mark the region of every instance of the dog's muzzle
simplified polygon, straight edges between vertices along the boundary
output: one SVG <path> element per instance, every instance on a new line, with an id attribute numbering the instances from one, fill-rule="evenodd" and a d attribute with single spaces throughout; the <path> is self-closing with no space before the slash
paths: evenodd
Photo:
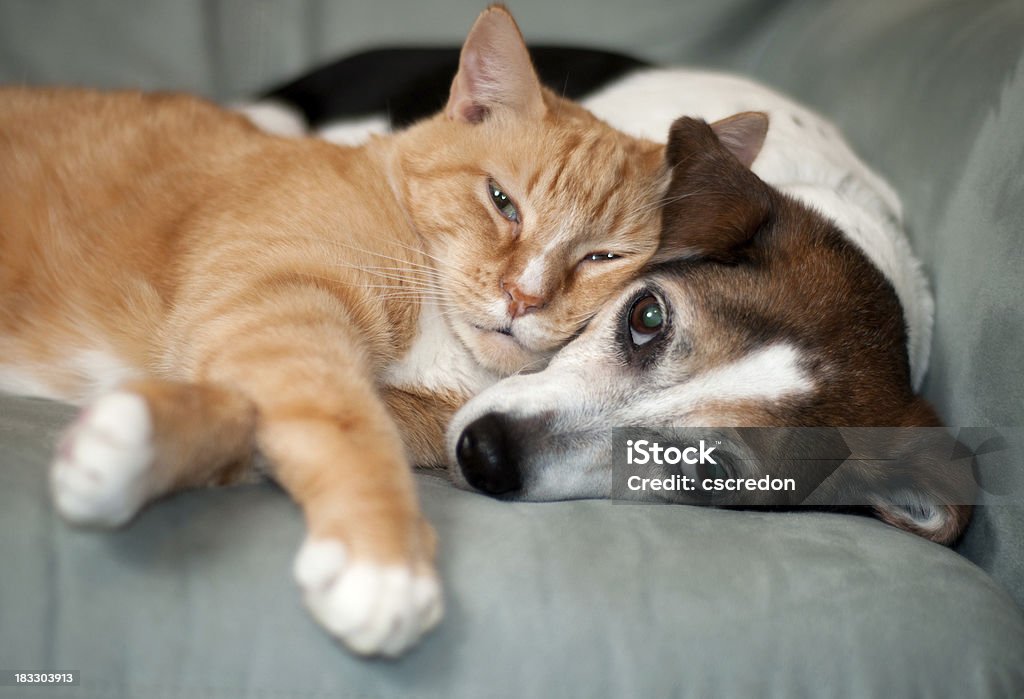
<path id="1" fill-rule="evenodd" d="M 522 489 L 522 477 L 516 456 L 517 450 L 506 418 L 499 413 L 488 413 L 469 424 L 460 435 L 456 448 L 456 456 L 459 467 L 469 485 L 478 490 L 491 495 L 509 494 Z"/>

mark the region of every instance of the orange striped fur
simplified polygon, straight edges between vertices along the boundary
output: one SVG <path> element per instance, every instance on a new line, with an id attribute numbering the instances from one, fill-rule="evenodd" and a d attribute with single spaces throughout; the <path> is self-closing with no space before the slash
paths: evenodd
<path id="1" fill-rule="evenodd" d="M 295 571 L 312 612 L 356 652 L 398 654 L 440 616 L 431 530 L 419 511 L 409 463 L 440 463 L 446 420 L 474 391 L 500 376 L 545 363 L 652 254 L 659 238 L 656 204 L 665 180 L 660 146 L 626 137 L 539 86 L 512 18 L 499 7 L 483 13 L 471 33 L 447 111 L 404 132 L 352 150 L 312 139 L 286 139 L 264 134 L 239 116 L 189 96 L 61 89 L 2 88 L 0 99 L 0 388 L 86 404 L 112 390 L 138 398 L 142 470 L 133 477 L 139 500 L 104 520 L 65 504 L 80 450 L 111 448 L 119 413 L 110 402 L 85 409 L 56 458 L 54 482 L 58 505 L 73 521 L 117 525 L 148 500 L 175 489 L 235 481 L 247 474 L 254 449 L 266 457 L 271 474 L 303 508 L 313 544 Z M 421 311 L 429 304 L 444 321 L 454 346 L 471 358 L 469 375 L 418 381 L 408 358 L 424 328 Z M 496 331 L 507 302 L 503 284 L 529 286 L 537 307 L 513 323 L 516 339 Z M 488 181 L 498 182 L 519 208 L 519 223 L 507 220 L 488 198 Z M 607 263 L 585 259 L 594 251 L 620 255 Z"/>

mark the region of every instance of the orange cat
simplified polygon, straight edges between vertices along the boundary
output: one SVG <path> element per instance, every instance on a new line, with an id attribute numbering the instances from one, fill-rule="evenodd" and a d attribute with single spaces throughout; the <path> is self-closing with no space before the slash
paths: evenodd
<path id="1" fill-rule="evenodd" d="M 0 389 L 88 404 L 58 449 L 50 479 L 58 510 L 76 524 L 115 526 L 128 521 L 147 501 L 177 489 L 236 481 L 250 474 L 252 453 L 265 455 L 269 472 L 302 506 L 309 531 L 294 572 L 313 616 L 357 653 L 399 654 L 439 620 L 443 603 L 433 563 L 434 535 L 420 513 L 409 465 L 440 463 L 447 419 L 468 397 L 500 376 L 545 363 L 651 256 L 659 239 L 657 202 L 667 181 L 661 146 L 625 136 L 540 86 L 517 28 L 504 9 L 483 12 L 467 39 L 448 105 L 439 116 L 358 149 L 265 135 L 240 117 L 188 96 L 14 88 L 0 93 Z"/>

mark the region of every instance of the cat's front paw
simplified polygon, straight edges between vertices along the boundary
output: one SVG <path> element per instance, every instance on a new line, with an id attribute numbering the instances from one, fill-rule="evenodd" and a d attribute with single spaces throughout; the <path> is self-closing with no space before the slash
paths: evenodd
<path id="1" fill-rule="evenodd" d="M 302 590 L 306 605 L 318 622 L 356 653 L 367 655 L 397 656 L 409 648 L 425 633 L 437 624 L 443 615 L 442 593 L 436 572 L 428 563 L 416 568 L 399 565 L 386 565 L 360 560 L 350 560 L 345 545 L 336 540 L 307 538 L 295 561 L 294 574 Z"/>
<path id="2" fill-rule="evenodd" d="M 147 500 L 147 473 L 153 460 L 152 421 L 148 405 L 141 396 L 127 392 L 115 392 L 102 397 L 83 411 L 62 439 L 50 471 L 50 484 L 56 508 L 64 518 L 76 524 L 111 527 L 122 525 L 133 517 Z"/>

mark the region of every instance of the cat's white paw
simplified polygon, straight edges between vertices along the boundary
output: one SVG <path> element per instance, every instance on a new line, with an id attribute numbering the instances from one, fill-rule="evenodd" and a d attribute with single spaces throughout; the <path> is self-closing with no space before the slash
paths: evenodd
<path id="1" fill-rule="evenodd" d="M 294 569 L 295 578 L 302 589 L 306 605 L 318 622 L 355 652 L 366 655 L 397 656 L 414 644 L 421 636 L 438 623 L 443 614 L 441 587 L 433 570 L 418 571 L 399 565 L 380 565 L 368 562 L 349 560 L 343 543 L 330 539 L 306 539 L 296 559 Z"/>
<path id="2" fill-rule="evenodd" d="M 85 525 L 114 527 L 126 523 L 147 500 L 147 472 L 153 460 L 152 421 L 149 409 L 143 397 L 127 392 L 115 392 L 102 397 L 84 410 L 62 439 L 50 471 L 50 483 L 55 505 L 62 516 L 73 523 Z"/>

